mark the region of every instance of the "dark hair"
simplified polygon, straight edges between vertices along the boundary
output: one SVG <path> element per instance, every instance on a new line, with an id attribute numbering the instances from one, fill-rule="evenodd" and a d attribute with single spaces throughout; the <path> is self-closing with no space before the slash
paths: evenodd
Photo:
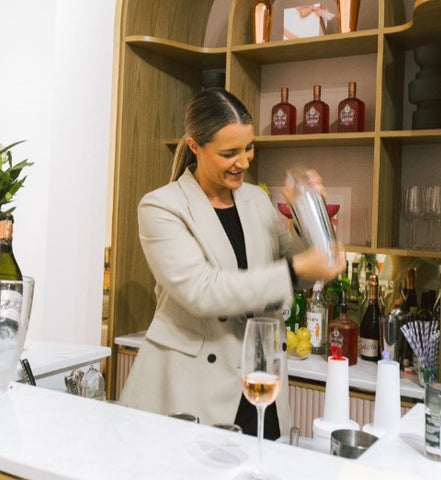
<path id="1" fill-rule="evenodd" d="M 216 133 L 224 127 L 232 123 L 251 124 L 252 119 L 247 109 L 239 99 L 225 89 L 216 87 L 203 90 L 195 96 L 186 108 L 184 124 L 184 134 L 178 144 L 174 157 L 171 177 L 170 181 L 175 181 L 180 177 L 188 165 L 196 163 L 196 157 L 186 143 L 187 137 L 192 137 L 200 147 L 213 140 Z"/>

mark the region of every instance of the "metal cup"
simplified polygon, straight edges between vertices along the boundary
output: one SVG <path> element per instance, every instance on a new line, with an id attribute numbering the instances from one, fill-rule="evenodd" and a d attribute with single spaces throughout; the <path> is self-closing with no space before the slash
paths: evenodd
<path id="1" fill-rule="evenodd" d="M 369 448 L 378 438 L 375 436 L 364 431 L 347 429 L 340 429 L 332 432 L 331 437 L 331 448 L 330 453 L 333 455 L 353 459 L 357 458 Z"/>

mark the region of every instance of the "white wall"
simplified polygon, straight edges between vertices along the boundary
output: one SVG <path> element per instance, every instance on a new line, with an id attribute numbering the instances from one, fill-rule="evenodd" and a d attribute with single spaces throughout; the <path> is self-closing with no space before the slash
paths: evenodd
<path id="1" fill-rule="evenodd" d="M 115 0 L 0 0 L 1 27 L 0 32 L 0 57 L 3 63 L 0 78 L 0 144 L 23 139 L 28 141 L 15 150 L 15 159 L 27 158 L 35 163 L 29 170 L 25 186 L 17 195 L 14 234 L 14 251 L 23 273 L 35 277 L 36 285 L 28 341 L 53 341 L 96 344 L 100 342 L 103 255 L 105 242 L 109 148 L 111 91 Z"/>

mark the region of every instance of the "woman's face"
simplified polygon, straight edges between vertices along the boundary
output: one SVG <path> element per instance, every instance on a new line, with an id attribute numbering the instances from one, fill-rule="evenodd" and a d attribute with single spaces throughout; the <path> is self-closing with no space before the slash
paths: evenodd
<path id="1" fill-rule="evenodd" d="M 245 125 L 240 123 L 232 123 L 220 129 L 214 137 L 212 141 L 201 147 L 190 137 L 187 140 L 188 145 L 195 154 L 197 158 L 197 166 L 195 174 L 197 180 L 207 195 L 214 194 L 220 194 L 226 190 L 230 191 L 238 188 L 242 185 L 244 178 L 244 173 L 249 167 L 250 162 L 254 159 L 254 131 L 253 126 L 249 124 Z"/>

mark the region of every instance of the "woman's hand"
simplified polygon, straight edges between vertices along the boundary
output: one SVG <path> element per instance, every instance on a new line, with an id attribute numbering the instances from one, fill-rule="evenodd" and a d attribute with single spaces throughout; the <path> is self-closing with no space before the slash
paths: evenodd
<path id="1" fill-rule="evenodd" d="M 334 278 L 340 273 L 344 271 L 346 267 L 345 254 L 342 243 L 336 243 L 334 253 L 334 262 L 330 263 L 327 253 L 323 250 L 316 248 L 311 248 L 301 253 L 294 255 L 292 263 L 295 272 L 298 277 L 309 282 L 314 282 L 318 280 L 322 280 L 326 282 Z"/>

